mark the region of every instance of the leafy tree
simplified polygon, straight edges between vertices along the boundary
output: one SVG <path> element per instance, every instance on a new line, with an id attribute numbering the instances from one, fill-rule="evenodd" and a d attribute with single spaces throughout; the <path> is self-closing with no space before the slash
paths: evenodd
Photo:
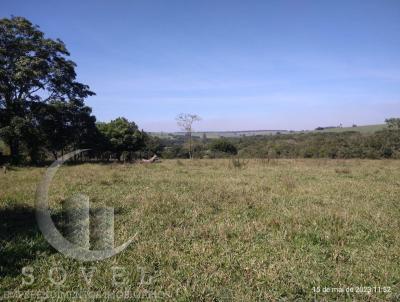
<path id="1" fill-rule="evenodd" d="M 388 128 L 392 130 L 400 130 L 400 118 L 389 118 L 385 120 L 385 124 L 386 123 Z"/>
<path id="2" fill-rule="evenodd" d="M 97 126 L 100 132 L 109 140 L 110 144 L 111 151 L 117 155 L 119 161 L 122 153 L 122 152 L 127 151 L 131 152 L 139 150 L 144 147 L 145 135 L 143 131 L 139 131 L 138 126 L 134 122 L 130 122 L 125 118 L 120 117 L 108 123 L 98 123 Z"/>
<path id="3" fill-rule="evenodd" d="M 144 138 L 145 147 L 145 151 L 148 153 L 147 156 L 150 156 L 154 154 L 160 154 L 164 147 L 161 141 L 158 137 L 154 137 L 149 135 L 145 135 Z"/>
<path id="4" fill-rule="evenodd" d="M 2 18 L 0 21 L 0 135 L 10 148 L 11 156 L 14 162 L 18 162 L 22 142 L 29 146 L 32 142 L 27 138 L 32 138 L 33 133 L 26 133 L 26 129 L 36 129 L 37 123 L 32 109 L 35 103 L 41 102 L 62 101 L 69 100 L 82 101 L 87 97 L 95 94 L 87 86 L 76 81 L 75 63 L 67 58 L 70 54 L 61 40 L 53 40 L 45 37 L 39 28 L 23 17 Z"/>
<path id="5" fill-rule="evenodd" d="M 91 148 L 95 147 L 96 140 L 99 133 L 96 124 L 96 117 L 92 115 L 91 116 L 92 110 L 90 107 L 84 105 L 83 101 L 73 100 L 67 103 L 67 112 L 69 115 L 71 131 L 72 135 L 71 138 L 71 142 L 74 149 L 87 148 Z"/>
<path id="6" fill-rule="evenodd" d="M 42 103 L 36 104 L 34 111 L 38 117 L 39 128 L 43 138 L 43 142 L 46 147 L 53 155 L 56 160 L 60 151 L 62 156 L 64 152 L 69 146 L 72 150 L 83 148 L 95 148 L 99 139 L 99 133 L 95 123 L 97 119 L 91 113 L 91 108 L 84 105 L 83 101 L 71 100 L 67 102 L 59 101 L 52 101 L 46 104 Z"/>
<path id="7" fill-rule="evenodd" d="M 211 143 L 211 150 L 216 151 L 232 154 L 234 155 L 238 153 L 237 150 L 236 146 L 225 139 L 217 139 Z"/>

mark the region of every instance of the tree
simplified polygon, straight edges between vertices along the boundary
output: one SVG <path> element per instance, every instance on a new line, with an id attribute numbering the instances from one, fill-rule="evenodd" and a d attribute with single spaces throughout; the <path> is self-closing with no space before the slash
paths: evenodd
<path id="1" fill-rule="evenodd" d="M 202 143 L 205 144 L 207 143 L 207 136 L 205 132 L 202 134 Z"/>
<path id="2" fill-rule="evenodd" d="M 234 155 L 237 154 L 237 150 L 236 146 L 225 139 L 221 138 L 223 139 L 217 139 L 212 142 L 211 146 L 211 150 L 216 151 L 232 154 Z"/>
<path id="3" fill-rule="evenodd" d="M 44 145 L 53 155 L 56 160 L 60 151 L 62 156 L 65 150 L 69 147 L 74 150 L 82 148 L 92 148 L 96 147 L 99 133 L 95 123 L 97 119 L 91 113 L 91 107 L 85 106 L 83 102 L 75 100 L 71 100 L 67 102 L 59 101 L 52 101 L 48 103 L 37 103 L 33 110 L 38 120 L 39 128 Z"/>
<path id="4" fill-rule="evenodd" d="M 186 132 L 187 137 L 188 135 L 189 147 L 189 158 L 192 158 L 192 133 L 193 129 L 192 127 L 193 123 L 201 120 L 201 118 L 197 115 L 193 114 L 181 113 L 176 118 L 177 123 L 180 129 Z"/>
<path id="5" fill-rule="evenodd" d="M 148 157 L 154 155 L 159 155 L 164 147 L 160 139 L 160 138 L 152 136 L 145 134 L 147 135 L 144 135 L 145 150 L 147 154 L 146 154 Z"/>
<path id="6" fill-rule="evenodd" d="M 67 103 L 67 111 L 69 120 L 70 120 L 69 124 L 71 128 L 71 134 L 70 138 L 73 149 L 90 148 L 95 147 L 96 141 L 98 134 L 98 130 L 96 126 L 96 117 L 92 115 L 91 116 L 92 110 L 90 107 L 84 105 L 83 101 L 72 100 Z"/>
<path id="7" fill-rule="evenodd" d="M 385 120 L 385 124 L 386 123 L 388 128 L 391 130 L 400 130 L 400 118 L 389 118 Z"/>
<path id="8" fill-rule="evenodd" d="M 139 131 L 138 126 L 134 122 L 130 122 L 125 118 L 120 117 L 108 123 L 98 123 L 97 126 L 101 133 L 108 139 L 110 143 L 111 151 L 115 153 L 119 161 L 121 156 L 124 151 L 131 152 L 139 150 L 144 147 L 145 134 L 143 131 Z"/>
<path id="9" fill-rule="evenodd" d="M 33 108 L 36 103 L 47 103 L 53 101 L 64 101 L 69 100 L 82 101 L 87 97 L 95 94 L 87 86 L 76 81 L 75 63 L 67 58 L 70 54 L 61 40 L 53 40 L 45 37 L 39 28 L 23 17 L 1 18 L 0 20 L 0 136 L 9 146 L 13 162 L 17 163 L 20 155 L 20 148 L 22 143 L 29 144 L 33 134 L 26 133 L 26 129 L 37 126 Z"/>

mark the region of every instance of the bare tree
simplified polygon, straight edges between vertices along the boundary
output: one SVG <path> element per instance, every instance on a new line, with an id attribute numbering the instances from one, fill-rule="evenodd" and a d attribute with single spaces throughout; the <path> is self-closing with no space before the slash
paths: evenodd
<path id="1" fill-rule="evenodd" d="M 181 130 L 185 131 L 188 137 L 189 141 L 189 157 L 192 158 L 192 133 L 193 129 L 192 127 L 193 123 L 201 120 L 201 119 L 198 115 L 185 113 L 180 113 L 176 118 L 177 123 Z"/>

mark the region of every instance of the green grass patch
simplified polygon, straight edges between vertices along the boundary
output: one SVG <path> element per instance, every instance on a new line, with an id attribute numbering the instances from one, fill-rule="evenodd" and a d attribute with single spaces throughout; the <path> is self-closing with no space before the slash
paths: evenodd
<path id="1" fill-rule="evenodd" d="M 38 229 L 34 217 L 34 195 L 36 187 L 44 172 L 45 168 L 20 168 L 0 176 L 1 269 L 0 295 L 10 290 L 51 290 L 59 293 L 74 290 L 108 293 L 129 290 L 139 300 L 220 301 L 292 300 L 296 299 L 326 301 L 336 300 L 377 301 L 398 299 L 400 276 L 400 237 L 399 233 L 400 205 L 400 161 L 348 160 L 278 160 L 261 164 L 259 160 L 250 160 L 239 170 L 227 159 L 215 160 L 168 160 L 152 165 L 87 164 L 62 167 L 56 176 L 50 190 L 49 201 L 57 221 L 63 201 L 78 191 L 88 195 L 93 203 L 115 207 L 115 238 L 117 246 L 137 232 L 137 240 L 119 255 L 101 262 L 83 263 L 66 258 L 49 246 Z M 313 288 L 354 288 L 361 287 L 390 287 L 390 292 L 355 293 L 315 293 Z M 62 267 L 68 275 L 63 285 L 56 286 L 48 279 L 49 271 L 53 266 Z M 126 285 L 113 285 L 111 269 L 116 266 L 125 268 Z M 33 268 L 35 280 L 31 285 L 22 285 L 21 269 L 25 266 Z M 97 271 L 93 276 L 91 285 L 87 285 L 81 273 L 81 267 L 95 267 Z"/>

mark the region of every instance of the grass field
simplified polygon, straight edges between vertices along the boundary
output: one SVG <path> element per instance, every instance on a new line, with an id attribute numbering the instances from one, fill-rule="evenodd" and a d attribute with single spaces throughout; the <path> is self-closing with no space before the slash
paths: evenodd
<path id="1" fill-rule="evenodd" d="M 106 294 L 130 291 L 139 300 L 220 301 L 254 301 L 258 300 L 305 301 L 311 300 L 398 301 L 400 297 L 400 161 L 344 160 L 278 160 L 274 161 L 250 160 L 237 167 L 229 159 L 215 160 L 168 160 L 152 165 L 85 164 L 78 166 L 63 166 L 56 176 L 51 188 L 49 197 L 55 220 L 60 216 L 61 202 L 77 191 L 87 194 L 93 204 L 105 204 L 115 207 L 116 246 L 137 233 L 136 241 L 120 254 L 104 261 L 92 263 L 82 263 L 65 257 L 50 247 L 36 227 L 34 216 L 34 192 L 45 168 L 17 168 L 0 177 L 1 269 L 0 298 L 11 290 L 49 290 L 59 293 L 73 290 Z M 53 267 L 61 267 L 68 273 L 65 282 L 57 286 L 50 282 L 49 271 Z M 31 285 L 22 285 L 21 268 L 28 265 L 33 269 L 35 280 Z M 114 266 L 125 269 L 126 285 L 112 284 Z M 80 268 L 96 267 L 91 285 L 87 285 Z M 352 289 L 354 293 L 337 293 L 344 288 Z M 323 292 L 326 287 L 335 292 Z"/>

